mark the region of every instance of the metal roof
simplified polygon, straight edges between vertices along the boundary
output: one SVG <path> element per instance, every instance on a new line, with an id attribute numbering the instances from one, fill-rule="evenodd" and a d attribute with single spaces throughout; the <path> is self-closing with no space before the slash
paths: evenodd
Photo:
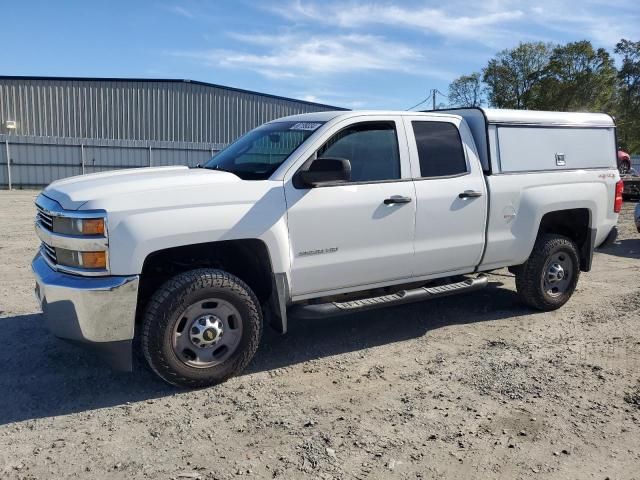
<path id="1" fill-rule="evenodd" d="M 107 82 L 134 82 L 157 83 L 184 83 L 216 88 L 236 92 L 267 97 L 280 100 L 293 101 L 304 104 L 337 110 L 349 110 L 349 109 L 341 107 L 276 95 L 232 87 L 223 85 L 188 79 L 175 79 L 139 78 L 117 77 L 91 77 L 27 76 L 0 75 L 0 80 L 51 81 L 84 81 Z"/>
<path id="2" fill-rule="evenodd" d="M 299 113 L 338 109 L 338 107 L 330 106 L 200 82 L 171 79 L 146 79 L 57 77 L 0 76 L 0 134 L 40 137 L 83 138 L 117 140 L 132 140 L 218 144 L 227 144 L 257 126 L 274 119 Z"/>

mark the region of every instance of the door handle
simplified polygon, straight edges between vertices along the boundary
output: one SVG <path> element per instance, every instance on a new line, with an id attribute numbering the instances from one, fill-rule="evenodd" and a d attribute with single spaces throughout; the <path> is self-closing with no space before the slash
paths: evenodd
<path id="1" fill-rule="evenodd" d="M 413 200 L 409 197 L 401 196 L 393 196 L 384 200 L 384 204 L 386 205 L 403 204 L 409 203 Z"/>
<path id="2" fill-rule="evenodd" d="M 470 190 L 465 190 L 465 191 L 459 194 L 458 197 L 462 199 L 467 198 L 474 198 L 481 197 L 483 192 Z"/>

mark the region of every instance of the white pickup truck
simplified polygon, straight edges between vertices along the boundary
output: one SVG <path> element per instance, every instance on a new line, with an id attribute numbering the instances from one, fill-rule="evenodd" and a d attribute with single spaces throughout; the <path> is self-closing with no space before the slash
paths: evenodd
<path id="1" fill-rule="evenodd" d="M 134 169 L 75 177 L 54 182 L 37 197 L 36 231 L 43 244 L 32 265 L 47 327 L 58 337 L 93 346 L 119 367 L 131 368 L 133 338 L 137 338 L 150 367 L 163 379 L 178 386 L 198 387 L 216 384 L 238 373 L 250 362 L 260 342 L 264 318 L 279 331 L 286 332 L 288 317 L 322 317 L 422 300 L 482 288 L 488 281 L 483 272 L 509 266 L 523 302 L 539 311 L 560 308 L 572 295 L 581 271 L 590 271 L 593 249 L 614 233 L 621 204 L 622 185 L 616 165 L 615 124 L 605 114 L 534 112 L 481 109 L 466 109 L 436 112 L 336 111 L 293 116 L 272 121 L 246 134 L 200 168 L 174 167 Z"/>

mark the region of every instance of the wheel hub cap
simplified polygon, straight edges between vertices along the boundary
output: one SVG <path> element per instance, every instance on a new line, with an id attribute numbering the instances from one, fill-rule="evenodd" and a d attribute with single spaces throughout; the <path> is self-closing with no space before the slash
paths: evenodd
<path id="1" fill-rule="evenodd" d="M 188 306 L 175 321 L 172 338 L 172 348 L 177 357 L 186 365 L 196 368 L 208 368 L 223 363 L 236 351 L 242 340 L 243 325 L 239 311 L 234 305 L 225 299 L 213 297 L 199 300 Z"/>
<path id="2" fill-rule="evenodd" d="M 222 322 L 216 315 L 204 315 L 197 318 L 191 324 L 189 337 L 194 346 L 202 348 L 210 347 L 218 342 L 222 336 L 224 331 L 224 327 Z"/>
<path id="3" fill-rule="evenodd" d="M 559 263 L 555 263 L 550 266 L 548 274 L 549 283 L 556 283 L 560 281 L 565 277 L 565 273 L 563 267 Z"/>
<path id="4" fill-rule="evenodd" d="M 575 267 L 572 262 L 568 254 L 564 252 L 558 252 L 552 256 L 547 265 L 542 282 L 544 291 L 550 296 L 555 297 L 564 294 L 570 287 L 573 276 L 572 272 Z"/>

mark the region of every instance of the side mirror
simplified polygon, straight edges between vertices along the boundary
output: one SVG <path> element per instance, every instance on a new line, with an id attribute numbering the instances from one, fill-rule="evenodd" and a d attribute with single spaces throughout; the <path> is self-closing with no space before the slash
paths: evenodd
<path id="1" fill-rule="evenodd" d="M 297 180 L 298 186 L 310 188 L 336 183 L 347 182 L 351 179 L 351 165 L 349 160 L 341 158 L 323 158 L 322 157 L 314 160 L 310 163 L 302 170 L 297 173 Z"/>

